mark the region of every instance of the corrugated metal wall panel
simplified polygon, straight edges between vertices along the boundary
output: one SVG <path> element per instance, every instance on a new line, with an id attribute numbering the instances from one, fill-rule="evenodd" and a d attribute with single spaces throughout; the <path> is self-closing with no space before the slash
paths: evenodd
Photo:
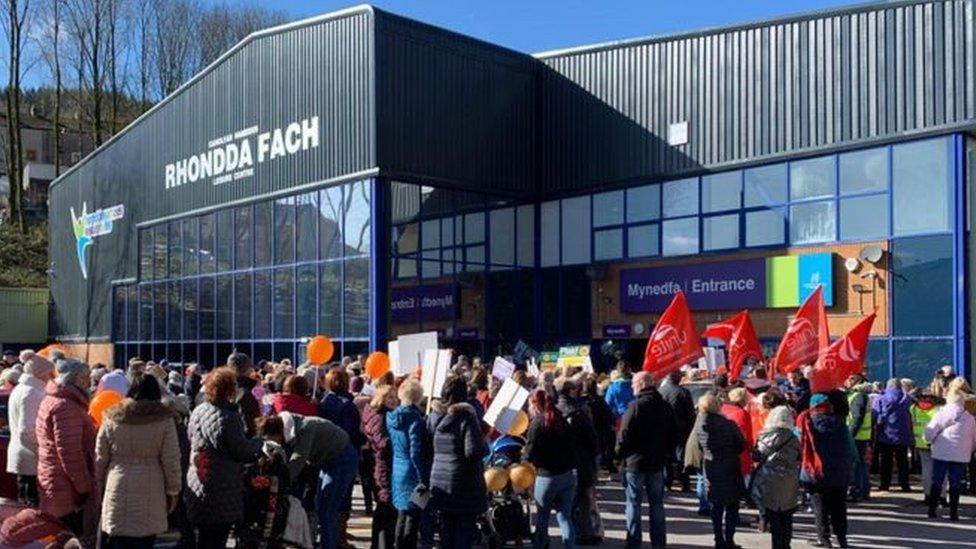
<path id="1" fill-rule="evenodd" d="M 774 155 L 811 153 L 822 148 L 971 123 L 976 115 L 973 84 L 973 5 L 971 0 L 941 0 L 862 7 L 826 15 L 601 47 L 540 56 L 546 66 L 541 93 L 542 193 L 570 192 L 645 179 L 665 178 Z M 667 144 L 668 124 L 682 121 L 689 122 L 689 144 L 673 147 Z"/>
<path id="2" fill-rule="evenodd" d="M 397 179 L 416 179 L 454 188 L 521 197 L 533 197 L 536 191 L 537 127 L 536 75 L 539 65 L 532 57 L 377 10 L 377 159 L 383 173 Z"/>
<path id="3" fill-rule="evenodd" d="M 235 50 L 59 180 L 51 189 L 50 210 L 53 310 L 51 333 L 70 338 L 111 336 L 111 281 L 137 276 L 137 224 L 291 189 L 299 186 L 361 173 L 375 168 L 374 48 L 373 11 L 369 8 L 359 8 L 259 36 Z M 207 151 L 210 140 L 254 125 L 264 132 L 318 115 L 320 135 L 318 148 L 259 163 L 254 149 L 254 176 L 218 185 L 207 179 L 169 189 L 165 187 L 165 165 Z M 70 207 L 79 212 L 85 203 L 89 211 L 124 203 L 125 217 L 110 235 L 99 236 L 89 250 L 89 279 L 81 278 L 71 227 Z"/>

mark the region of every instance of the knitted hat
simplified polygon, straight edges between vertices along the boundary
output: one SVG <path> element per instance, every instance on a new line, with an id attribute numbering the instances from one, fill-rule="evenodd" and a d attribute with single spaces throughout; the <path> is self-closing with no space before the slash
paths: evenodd
<path id="1" fill-rule="evenodd" d="M 825 393 L 816 393 L 811 397 L 810 402 L 810 407 L 815 407 L 823 403 L 828 402 L 828 395 Z"/>
<path id="2" fill-rule="evenodd" d="M 35 353 L 35 351 L 30 349 L 25 349 L 20 352 L 18 357 L 20 363 L 26 363 Z"/>
<path id="3" fill-rule="evenodd" d="M 0 376 L 0 382 L 7 383 L 17 384 L 21 375 L 20 372 L 12 368 L 5 369 Z"/>
<path id="4" fill-rule="evenodd" d="M 56 362 L 55 367 L 57 374 L 57 381 L 59 385 L 73 384 L 79 376 L 90 372 L 89 366 L 83 362 L 73 359 L 63 359 Z"/>
<path id="5" fill-rule="evenodd" d="M 50 374 L 54 369 L 54 364 L 42 356 L 35 354 L 24 364 L 24 373 L 42 379 L 47 379 Z"/>

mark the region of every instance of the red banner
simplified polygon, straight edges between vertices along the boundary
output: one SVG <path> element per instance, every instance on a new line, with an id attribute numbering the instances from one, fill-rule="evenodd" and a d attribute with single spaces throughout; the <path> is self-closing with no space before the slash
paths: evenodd
<path id="1" fill-rule="evenodd" d="M 646 347 L 643 370 L 660 378 L 688 364 L 695 363 L 702 355 L 701 342 L 695 327 L 684 293 L 679 290 L 656 324 Z"/>
<path id="2" fill-rule="evenodd" d="M 785 375 L 805 365 L 814 363 L 821 351 L 827 348 L 829 344 L 829 335 L 823 299 L 822 286 L 819 286 L 803 303 L 790 323 L 777 351 L 773 364 L 780 374 Z"/>
<path id="3" fill-rule="evenodd" d="M 736 327 L 727 345 L 729 357 L 730 380 L 737 380 L 741 374 L 742 366 L 748 358 L 753 358 L 758 361 L 763 361 L 763 351 L 750 318 L 748 311 L 743 311 Z"/>
<path id="4" fill-rule="evenodd" d="M 736 330 L 743 315 L 747 314 L 746 311 L 742 311 L 723 321 L 708 325 L 702 335 L 703 338 L 709 338 L 721 340 L 727 344 L 732 337 L 734 331 Z"/>
<path id="5" fill-rule="evenodd" d="M 843 337 L 834 342 L 819 357 L 811 375 L 811 392 L 822 392 L 841 387 L 850 375 L 863 372 L 871 328 L 877 313 L 872 313 L 860 322 Z"/>

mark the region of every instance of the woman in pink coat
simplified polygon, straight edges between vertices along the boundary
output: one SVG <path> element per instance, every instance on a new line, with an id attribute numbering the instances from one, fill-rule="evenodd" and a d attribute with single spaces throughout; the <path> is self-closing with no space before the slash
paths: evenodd
<path id="1" fill-rule="evenodd" d="M 950 520 L 957 522 L 961 483 L 969 462 L 976 448 L 976 419 L 964 408 L 964 400 L 970 391 L 964 381 L 951 387 L 946 397 L 946 405 L 939 410 L 925 428 L 923 435 L 925 440 L 931 444 L 931 452 L 933 463 L 932 484 L 930 495 L 928 512 L 929 518 L 935 518 L 942 484 L 947 474 L 949 481 Z"/>
<path id="2" fill-rule="evenodd" d="M 94 452 L 96 431 L 88 412 L 89 398 L 87 392 L 90 382 L 90 370 L 84 363 L 74 360 L 59 360 L 56 364 L 57 378 L 46 386 L 46 395 L 39 408 L 36 427 L 38 442 L 38 489 L 41 510 L 61 520 L 64 525 L 80 536 L 84 525 L 82 509 L 93 491 L 94 477 Z"/>

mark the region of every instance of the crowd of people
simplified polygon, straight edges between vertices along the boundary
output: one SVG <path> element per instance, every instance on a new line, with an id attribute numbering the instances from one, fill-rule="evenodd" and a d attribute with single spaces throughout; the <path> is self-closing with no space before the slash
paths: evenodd
<path id="1" fill-rule="evenodd" d="M 666 491 L 696 491 L 701 515 L 711 518 L 716 548 L 734 549 L 742 504 L 758 508 L 758 530 L 770 533 L 774 549 L 790 547 L 794 513 L 807 506 L 814 513 L 818 547 L 848 546 L 847 505 L 871 498 L 871 470 L 879 470 L 879 490 L 891 490 L 895 467 L 899 488 L 910 491 L 911 462 L 918 461 L 930 518 L 947 506 L 950 520 L 959 520 L 959 499 L 967 477 L 973 486 L 976 443 L 976 399 L 965 380 L 943 367 L 926 388 L 906 379 L 891 379 L 883 387 L 854 374 L 842 388 L 813 394 L 802 368 L 777 383 L 760 364 L 752 364 L 744 380 L 690 368 L 658 378 L 620 361 L 609 375 L 568 368 L 529 375 L 522 364 L 510 378 L 531 393 L 524 410 L 529 420 L 520 432 L 499 433 L 482 419 L 502 384 L 479 360 L 457 356 L 439 395 L 426 395 L 418 372 L 395 378 L 391 371 L 371 380 L 364 370 L 365 357 L 348 357 L 322 367 L 260 361 L 235 351 L 222 366 L 205 372 L 198 366 L 130 359 L 125 370 L 83 363 L 55 351 L 49 358 L 24 350 L 0 374 L 9 398 L 8 472 L 16 475 L 19 499 L 27 508 L 0 526 L 0 542 L 32 535 L 45 520 L 73 536 L 71 543 L 112 548 L 151 548 L 160 534 L 178 531 L 180 548 L 224 548 L 233 534 L 241 544 L 254 470 L 280 469 L 283 491 L 296 502 L 307 542 L 323 548 L 348 547 L 353 484 L 358 482 L 372 526 L 371 547 L 405 549 L 436 544 L 446 548 L 468 548 L 482 542 L 481 520 L 488 508 L 491 490 L 484 475 L 492 441 L 515 434 L 524 443 L 518 460 L 531 464 L 535 479 L 523 494 L 535 507 L 533 547 L 548 547 L 550 515 L 555 514 L 564 547 L 602 543 L 597 486 L 602 474 L 618 475 L 626 495 L 626 546 L 667 544 Z M 649 503 L 649 539 L 642 531 L 644 500 Z"/>

